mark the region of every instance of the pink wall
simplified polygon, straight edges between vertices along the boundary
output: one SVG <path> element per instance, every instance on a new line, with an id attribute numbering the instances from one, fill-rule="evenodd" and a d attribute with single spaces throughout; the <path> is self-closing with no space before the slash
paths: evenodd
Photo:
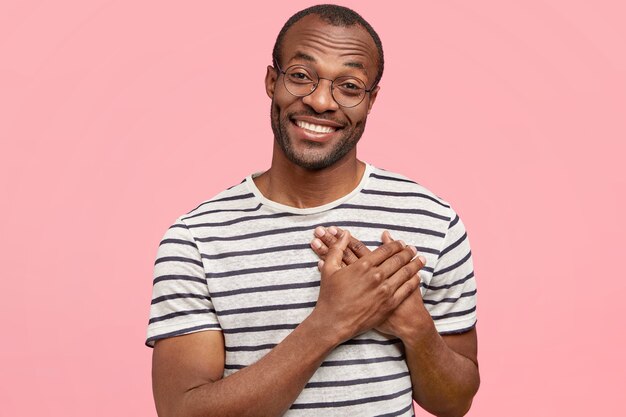
<path id="1" fill-rule="evenodd" d="M 310 2 L 277 0 L 270 5 L 230 2 L 215 7 L 206 2 L 103 1 L 19 1 L 0 3 L 0 177 L 1 203 L 0 406 L 0 416 L 154 416 L 150 385 L 150 350 L 143 346 L 150 297 L 152 265 L 159 239 L 174 218 L 250 173 L 268 167 L 272 137 L 268 119 L 269 105 L 262 83 L 274 38 L 285 18 Z M 470 416 L 560 416 L 625 415 L 623 296 L 626 290 L 623 262 L 625 222 L 626 57 L 623 1 L 509 1 L 344 2 L 358 9 L 378 30 L 385 45 L 387 68 L 359 155 L 375 165 L 411 176 L 453 203 L 470 230 L 479 287 L 479 327 L 482 386 Z"/>

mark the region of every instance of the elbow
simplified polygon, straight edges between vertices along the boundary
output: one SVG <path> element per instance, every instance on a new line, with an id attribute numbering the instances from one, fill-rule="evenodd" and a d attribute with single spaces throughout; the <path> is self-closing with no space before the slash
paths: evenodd
<path id="1" fill-rule="evenodd" d="M 471 408 L 475 396 L 478 390 L 481 380 L 477 379 L 475 384 L 473 384 L 469 390 L 464 395 L 460 395 L 456 398 L 459 399 L 454 403 L 452 407 L 444 412 L 436 415 L 439 417 L 460 417 L 464 416 L 468 413 Z"/>
<path id="2" fill-rule="evenodd" d="M 462 417 L 466 415 L 469 411 L 471 407 L 472 403 L 472 398 L 468 401 L 457 401 L 454 403 L 449 403 L 444 406 L 436 407 L 438 408 L 430 407 L 426 407 L 420 404 L 424 410 L 433 415 L 437 417 Z"/>
<path id="3" fill-rule="evenodd" d="M 475 396 L 479 387 L 480 381 L 477 377 L 475 384 L 469 384 L 463 392 L 457 392 L 453 395 L 449 395 L 447 401 L 441 399 L 436 403 L 438 404 L 432 403 L 428 405 L 418 403 L 428 412 L 438 417 L 461 417 L 466 415 L 471 408 Z"/>
<path id="4" fill-rule="evenodd" d="M 182 392 L 178 391 L 175 395 L 169 393 L 166 395 L 155 396 L 155 404 L 158 417 L 206 417 L 211 415 L 209 411 L 207 414 L 206 408 L 211 409 L 205 402 L 202 407 L 197 406 L 200 404 L 199 398 L 206 398 L 211 396 L 212 383 L 203 383 L 196 386 L 189 388 Z"/>
<path id="5" fill-rule="evenodd" d="M 438 413 L 434 414 L 438 417 L 463 417 L 468 413 L 471 408 L 472 403 L 474 399 L 470 399 L 468 403 L 461 404 L 453 409 Z"/>

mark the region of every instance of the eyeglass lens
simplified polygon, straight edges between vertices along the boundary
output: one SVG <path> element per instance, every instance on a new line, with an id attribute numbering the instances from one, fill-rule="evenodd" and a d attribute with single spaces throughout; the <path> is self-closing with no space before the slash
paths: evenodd
<path id="1" fill-rule="evenodd" d="M 319 84 L 320 79 L 316 72 L 310 68 L 299 65 L 295 65 L 290 67 L 285 71 L 284 82 L 286 88 L 292 95 L 301 97 L 309 95 L 316 89 Z M 355 77 L 347 76 L 341 76 L 332 81 L 331 92 L 336 102 L 340 105 L 346 107 L 353 107 L 359 104 L 363 99 L 366 92 L 366 87 L 363 81 Z"/>

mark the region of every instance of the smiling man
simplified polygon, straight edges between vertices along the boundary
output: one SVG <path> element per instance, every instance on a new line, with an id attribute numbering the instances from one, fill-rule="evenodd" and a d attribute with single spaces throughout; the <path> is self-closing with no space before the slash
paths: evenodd
<path id="1" fill-rule="evenodd" d="M 157 255 L 147 343 L 153 350 L 153 390 L 159 416 L 413 416 L 413 400 L 430 413 L 441 416 L 465 415 L 479 386 L 475 305 L 476 288 L 468 239 L 462 222 L 447 202 L 405 177 L 376 168 L 357 159 L 356 149 L 377 96 L 384 65 L 381 42 L 373 28 L 354 11 L 340 6 L 324 5 L 302 10 L 287 21 L 276 39 L 272 66 L 268 67 L 264 85 L 271 102 L 271 123 L 274 136 L 272 165 L 266 172 L 254 174 L 178 219 L 163 238 Z"/>

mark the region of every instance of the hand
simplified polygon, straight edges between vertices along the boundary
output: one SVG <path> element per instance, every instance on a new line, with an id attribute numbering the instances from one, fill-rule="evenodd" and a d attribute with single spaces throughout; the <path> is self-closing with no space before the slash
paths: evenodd
<path id="1" fill-rule="evenodd" d="M 348 266 L 342 266 L 342 259 L 351 239 L 350 233 L 346 231 L 326 247 L 325 260 L 320 262 L 321 279 L 319 297 L 312 316 L 334 330 L 342 342 L 371 329 L 386 321 L 388 317 L 402 302 L 419 288 L 419 279 L 416 273 L 423 266 L 419 259 L 412 260 L 416 253 L 415 248 L 398 241 L 390 241 L 354 260 Z"/>
<path id="2" fill-rule="evenodd" d="M 386 320 L 376 327 L 378 331 L 404 339 L 405 336 L 419 328 L 420 323 L 424 323 L 425 319 L 429 325 L 432 320 L 425 308 L 419 291 L 414 291 L 388 316 Z M 315 231 L 316 238 L 311 242 L 311 246 L 316 254 L 323 260 L 319 262 L 323 265 L 328 252 L 328 248 L 336 242 L 338 237 L 341 238 L 345 232 L 337 227 L 332 226 L 328 228 L 318 227 Z M 344 251 L 342 259 L 342 265 L 346 266 L 351 265 L 356 262 L 361 258 L 371 252 L 364 243 L 351 236 L 347 247 Z M 382 233 L 382 243 L 387 244 L 394 241 L 387 230 Z M 420 255 L 420 269 L 425 265 L 426 259 Z M 419 281 L 419 276 L 416 276 Z"/>

